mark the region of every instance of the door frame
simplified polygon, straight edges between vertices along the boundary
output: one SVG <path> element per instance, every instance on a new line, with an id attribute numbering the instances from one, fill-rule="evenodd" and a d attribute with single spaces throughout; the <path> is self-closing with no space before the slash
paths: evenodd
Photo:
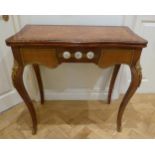
<path id="1" fill-rule="evenodd" d="M 14 89 L 12 85 L 11 86 L 10 91 L 6 92 L 6 93 L 1 95 L 0 98 L 0 112 L 4 111 L 21 102 L 22 102 L 22 101 L 16 90 Z M 10 15 L 9 17 L 12 22 L 13 29 L 15 33 L 19 30 L 20 27 L 19 22 L 18 16 L 14 16 Z M 6 72 L 10 72 L 8 70 L 8 67 L 5 67 L 6 71 L 7 70 Z M 7 66 L 7 62 L 4 60 L 6 62 L 4 62 L 6 66 Z M 9 76 L 8 74 L 7 76 Z"/>

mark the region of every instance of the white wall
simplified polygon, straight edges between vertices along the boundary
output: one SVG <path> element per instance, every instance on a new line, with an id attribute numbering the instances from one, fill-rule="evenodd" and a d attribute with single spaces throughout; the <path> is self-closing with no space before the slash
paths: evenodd
<path id="1" fill-rule="evenodd" d="M 18 31 L 26 24 L 57 24 L 65 25 L 69 24 L 74 25 L 124 25 L 128 26 L 141 36 L 147 39 L 149 43 L 147 48 L 143 50 L 141 62 L 143 70 L 143 78 L 141 86 L 137 92 L 148 93 L 155 93 L 155 81 L 154 83 L 155 75 L 154 69 L 155 63 L 155 53 L 154 55 L 155 48 L 154 44 L 155 40 L 154 33 L 155 35 L 155 16 L 90 16 L 62 16 L 10 16 L 9 22 L 0 21 L 1 36 L 0 40 L 1 44 L 0 51 L 0 55 L 5 54 L 5 63 L 2 62 L 1 68 L 2 72 L 7 71 L 3 74 L 8 77 L 3 77 L 9 79 L 7 83 L 3 83 L 2 88 L 0 92 L 0 111 L 6 110 L 8 108 L 22 101 L 18 94 L 12 86 L 11 81 L 12 56 L 11 49 L 5 45 L 5 39 L 9 36 Z M 54 69 L 49 69 L 41 66 L 41 69 L 45 90 L 46 99 L 106 99 L 107 95 L 108 82 L 110 78 L 111 68 L 103 69 L 99 68 L 93 64 L 61 64 L 58 68 Z M 120 92 L 125 92 L 129 84 L 130 80 L 130 73 L 128 67 L 124 65 L 121 70 L 117 79 L 113 98 L 117 98 Z M 26 87 L 31 97 L 36 99 L 38 94 L 37 84 L 34 79 L 33 72 L 31 66 L 27 66 L 25 71 L 24 78 L 26 83 Z M 8 86 L 11 85 L 10 89 L 8 92 Z M 2 76 L 0 80 L 4 81 Z M 7 66 L 3 67 L 4 63 Z"/>
<path id="2" fill-rule="evenodd" d="M 26 15 L 27 16 L 20 16 L 21 26 L 25 26 L 24 25 L 29 23 L 34 24 L 45 24 L 62 25 L 117 25 L 122 25 L 124 19 L 122 15 L 103 15 L 45 15 L 47 16 L 41 15 L 40 16 L 34 15 L 30 16 Z"/>
<path id="3" fill-rule="evenodd" d="M 108 83 L 111 71 L 111 68 L 105 69 L 101 69 L 95 65 L 93 64 L 63 64 L 58 67 L 59 68 L 54 69 L 50 69 L 43 67 L 41 67 L 42 76 L 43 78 L 45 91 L 46 99 L 106 99 L 107 95 L 107 87 L 106 87 Z M 69 15 L 63 16 L 59 15 L 57 16 L 20 16 L 20 23 L 21 27 L 25 25 L 26 24 L 43 24 L 64 25 L 116 25 L 118 26 L 123 24 L 123 16 L 73 16 Z M 120 89 L 116 89 L 116 91 L 114 91 L 114 98 L 118 97 L 119 92 L 117 91 Z"/>
<path id="4" fill-rule="evenodd" d="M 137 91 L 137 93 L 155 93 L 155 73 L 154 69 L 155 65 L 155 34 L 155 16 L 153 15 L 142 15 L 140 16 L 127 16 L 124 21 L 124 25 L 130 26 L 131 29 L 136 33 L 147 40 L 148 42 L 148 43 L 147 47 L 142 50 L 141 58 L 140 61 L 142 69 L 142 75 L 143 75 L 141 84 Z M 128 87 L 131 80 L 131 74 L 128 67 L 126 66 L 122 67 L 124 68 L 122 77 L 123 77 L 121 84 L 122 92 L 124 92 Z"/>

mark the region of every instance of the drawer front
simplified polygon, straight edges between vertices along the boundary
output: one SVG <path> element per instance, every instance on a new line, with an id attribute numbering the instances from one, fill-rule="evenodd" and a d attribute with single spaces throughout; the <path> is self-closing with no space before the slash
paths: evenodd
<path id="1" fill-rule="evenodd" d="M 58 60 L 56 54 L 56 49 L 44 48 L 40 48 L 34 47 L 36 48 L 22 48 L 20 49 L 22 60 L 24 64 L 25 65 L 34 63 L 44 65 L 48 67 L 56 67 L 58 64 Z"/>
<path id="2" fill-rule="evenodd" d="M 101 52 L 101 50 L 97 48 L 59 48 L 57 51 L 57 56 L 59 60 L 60 63 L 64 62 L 68 62 L 83 63 L 95 63 L 97 64 L 99 60 Z"/>
<path id="3" fill-rule="evenodd" d="M 117 64 L 126 64 L 130 65 L 132 62 L 134 51 L 134 49 L 130 49 L 114 48 L 105 48 L 103 49 L 102 49 L 100 58 L 98 64 L 101 67 L 106 67 L 111 66 Z"/>
<path id="4" fill-rule="evenodd" d="M 132 62 L 134 51 L 134 49 L 113 48 L 102 48 L 104 49 L 96 48 L 60 48 L 56 49 L 52 48 L 34 47 L 22 47 L 24 48 L 20 48 L 20 51 L 22 59 L 24 65 L 31 64 L 35 64 L 33 63 L 39 64 L 52 68 L 58 66 L 58 64 L 65 62 L 67 63 L 71 62 L 78 63 L 94 63 L 103 68 L 117 64 L 129 64 L 129 66 Z"/>

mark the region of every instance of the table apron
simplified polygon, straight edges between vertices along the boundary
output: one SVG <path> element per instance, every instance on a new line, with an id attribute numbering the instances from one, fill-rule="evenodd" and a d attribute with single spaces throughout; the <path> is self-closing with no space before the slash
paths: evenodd
<path id="1" fill-rule="evenodd" d="M 64 63 L 94 63 L 100 67 L 104 68 L 117 64 L 124 64 L 131 65 L 133 60 L 134 54 L 136 52 L 135 49 L 129 48 L 101 48 L 103 49 L 97 48 L 77 48 L 53 48 L 31 47 L 22 47 L 24 48 L 20 48 L 21 61 L 24 66 L 28 64 L 40 64 L 50 68 L 54 68 L 58 66 L 59 64 Z M 71 58 L 69 59 L 64 59 L 63 56 L 63 52 L 65 51 L 69 51 L 71 54 Z M 86 55 L 88 51 L 93 51 L 94 53 L 94 58 L 92 59 L 88 59 L 86 56 Z M 77 51 L 81 51 L 81 52 L 83 55 L 81 59 L 76 59 L 74 56 L 76 52 Z"/>

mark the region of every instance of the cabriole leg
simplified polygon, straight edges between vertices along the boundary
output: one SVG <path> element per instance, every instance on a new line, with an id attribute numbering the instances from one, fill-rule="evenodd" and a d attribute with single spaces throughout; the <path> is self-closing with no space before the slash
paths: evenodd
<path id="1" fill-rule="evenodd" d="M 15 61 L 13 68 L 12 77 L 12 79 L 14 86 L 24 101 L 30 113 L 32 120 L 33 127 L 32 134 L 35 134 L 37 130 L 37 120 L 35 110 L 33 106 L 33 104 L 25 88 L 23 81 L 23 76 L 24 66 L 18 65 L 19 64 Z"/>
<path id="2" fill-rule="evenodd" d="M 137 66 L 130 66 L 131 76 L 131 82 L 129 87 L 120 105 L 117 117 L 117 131 L 119 132 L 121 131 L 122 123 L 122 117 L 125 109 L 129 101 L 137 89 L 140 84 L 142 77 L 141 71 L 140 64 L 135 65 Z"/>
<path id="3" fill-rule="evenodd" d="M 116 79 L 117 76 L 121 65 L 119 64 L 118 64 L 114 66 L 113 74 L 112 75 L 109 88 L 108 95 L 108 104 L 110 104 L 111 100 L 111 98 L 113 91 Z"/>
<path id="4" fill-rule="evenodd" d="M 44 104 L 44 97 L 43 86 L 41 76 L 40 69 L 38 64 L 33 64 L 33 66 L 37 80 L 39 88 L 40 96 L 41 100 L 41 104 Z"/>

